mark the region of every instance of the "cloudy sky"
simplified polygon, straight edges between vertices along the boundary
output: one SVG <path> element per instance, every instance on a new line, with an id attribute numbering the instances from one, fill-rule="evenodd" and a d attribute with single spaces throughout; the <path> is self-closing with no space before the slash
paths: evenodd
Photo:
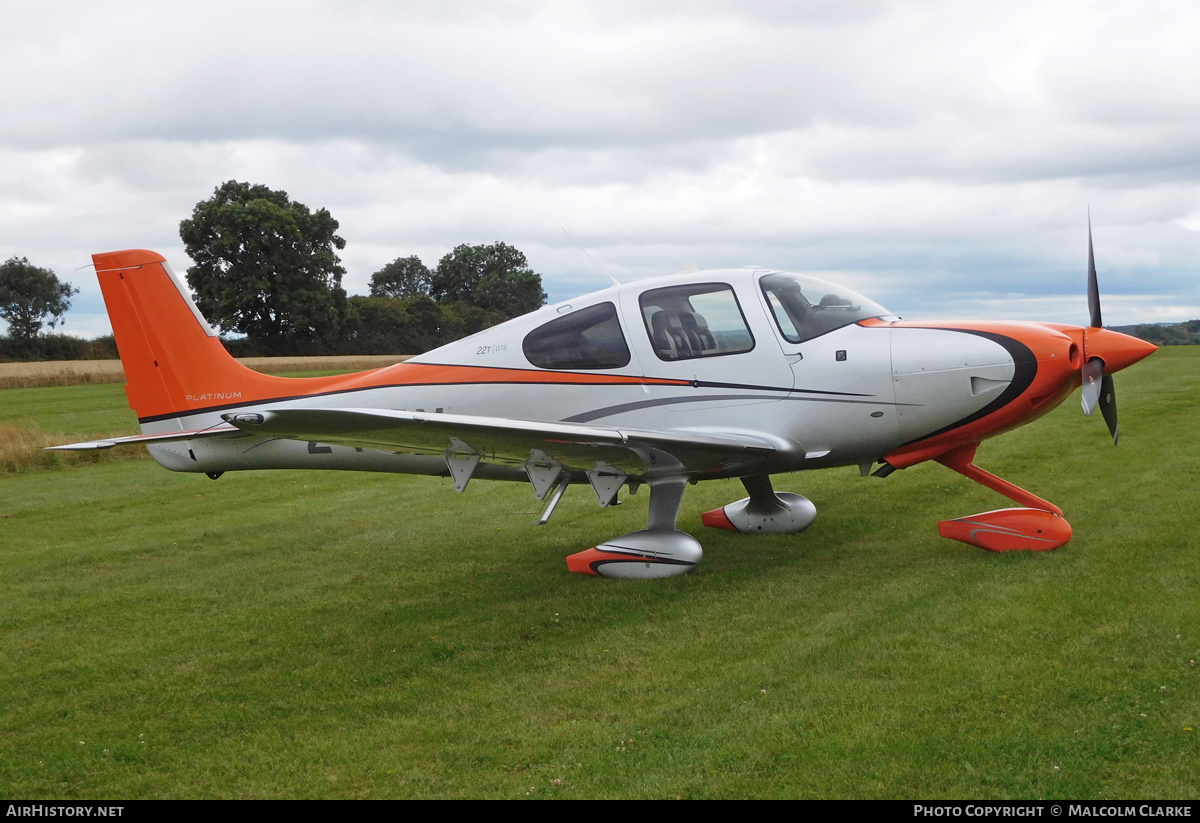
<path id="1" fill-rule="evenodd" d="M 506 241 L 525 252 L 553 300 L 566 299 L 609 283 L 564 230 L 621 281 L 676 271 L 753 264 L 822 274 L 858 289 L 904 317 L 994 317 L 1086 323 L 1085 277 L 1088 209 L 1092 218 L 1106 323 L 1190 320 L 1200 310 L 1200 3 L 1180 2 L 790 0 L 654 2 L 423 2 L 0 2 L 0 260 L 20 255 L 81 287 L 63 330 L 89 336 L 109 331 L 90 262 L 91 252 L 133 247 L 158 249 L 181 271 L 188 267 L 177 225 L 225 179 L 265 184 L 340 220 L 347 291 L 365 294 L 371 273 L 398 256 L 418 254 L 430 267 L 456 244 Z"/>

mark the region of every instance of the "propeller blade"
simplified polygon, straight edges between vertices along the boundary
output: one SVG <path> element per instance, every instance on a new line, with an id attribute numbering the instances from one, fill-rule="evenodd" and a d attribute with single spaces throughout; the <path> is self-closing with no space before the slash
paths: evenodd
<path id="1" fill-rule="evenodd" d="M 1083 330 L 1083 346 L 1088 359 L 1081 369 L 1082 386 L 1081 401 L 1084 414 L 1090 416 L 1098 405 L 1116 446 L 1119 446 L 1118 421 L 1114 381 L 1111 374 L 1137 362 L 1158 348 L 1144 341 L 1103 328 L 1089 212 L 1088 221 L 1088 300 L 1091 326 Z"/>
<path id="2" fill-rule="evenodd" d="M 1088 300 L 1090 315 L 1090 327 L 1099 328 L 1103 326 L 1101 312 L 1097 276 L 1095 267 L 1090 218 L 1089 213 L 1088 226 Z"/>
<path id="3" fill-rule="evenodd" d="M 1118 446 L 1118 431 L 1117 410 L 1115 396 L 1115 385 L 1111 375 L 1105 374 L 1102 381 L 1100 404 L 1100 409 L 1114 441 L 1114 446 Z"/>
<path id="4" fill-rule="evenodd" d="M 1098 358 L 1090 358 L 1082 369 L 1082 387 L 1081 398 L 1083 411 L 1086 416 L 1090 416 L 1095 410 L 1101 398 L 1102 382 L 1104 378 L 1111 382 L 1111 378 L 1103 374 L 1104 362 Z"/>

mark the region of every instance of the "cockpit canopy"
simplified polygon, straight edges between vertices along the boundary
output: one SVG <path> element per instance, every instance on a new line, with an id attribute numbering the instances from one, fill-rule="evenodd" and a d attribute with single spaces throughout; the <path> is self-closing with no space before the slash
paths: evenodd
<path id="1" fill-rule="evenodd" d="M 868 318 L 890 315 L 888 311 L 876 303 L 852 291 L 817 278 L 793 273 L 779 272 L 763 276 L 760 281 L 760 287 L 770 306 L 775 320 L 784 338 L 793 343 L 800 343 L 846 325 Z"/>
<path id="2" fill-rule="evenodd" d="M 748 294 L 757 272 L 743 271 L 707 272 L 682 282 L 676 278 L 625 289 L 643 288 L 637 295 L 645 337 L 659 359 L 667 362 L 743 354 L 754 350 L 756 343 L 747 311 L 762 319 L 762 306 Z M 631 350 L 624 334 L 637 334 L 630 326 L 633 317 L 622 318 L 616 302 L 606 300 L 571 311 L 570 304 L 557 309 L 568 312 L 543 323 L 524 335 L 521 349 L 527 361 L 537 367 L 552 370 L 597 370 L 625 368 L 631 361 Z M 886 309 L 852 291 L 814 277 L 784 272 L 763 273 L 757 283 L 782 336 L 791 343 L 801 343 L 864 319 L 889 315 Z"/>

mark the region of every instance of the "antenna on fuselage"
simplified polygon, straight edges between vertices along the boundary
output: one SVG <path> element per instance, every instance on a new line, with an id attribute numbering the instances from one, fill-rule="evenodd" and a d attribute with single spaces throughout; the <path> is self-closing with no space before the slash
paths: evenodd
<path id="1" fill-rule="evenodd" d="M 614 285 L 622 285 L 621 282 L 605 269 L 564 227 L 559 226 L 564 233 L 600 270 L 601 272 L 611 280 Z"/>

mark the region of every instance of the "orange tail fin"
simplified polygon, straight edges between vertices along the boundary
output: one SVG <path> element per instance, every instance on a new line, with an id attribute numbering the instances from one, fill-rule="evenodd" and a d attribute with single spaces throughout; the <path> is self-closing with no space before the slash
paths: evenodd
<path id="1" fill-rule="evenodd" d="M 282 378 L 265 375 L 244 367 L 228 354 L 215 332 L 199 312 L 180 278 L 169 268 L 160 253 L 144 250 L 126 250 L 92 255 L 126 376 L 126 392 L 130 405 L 142 423 L 198 411 L 318 391 L 345 378 Z"/>

